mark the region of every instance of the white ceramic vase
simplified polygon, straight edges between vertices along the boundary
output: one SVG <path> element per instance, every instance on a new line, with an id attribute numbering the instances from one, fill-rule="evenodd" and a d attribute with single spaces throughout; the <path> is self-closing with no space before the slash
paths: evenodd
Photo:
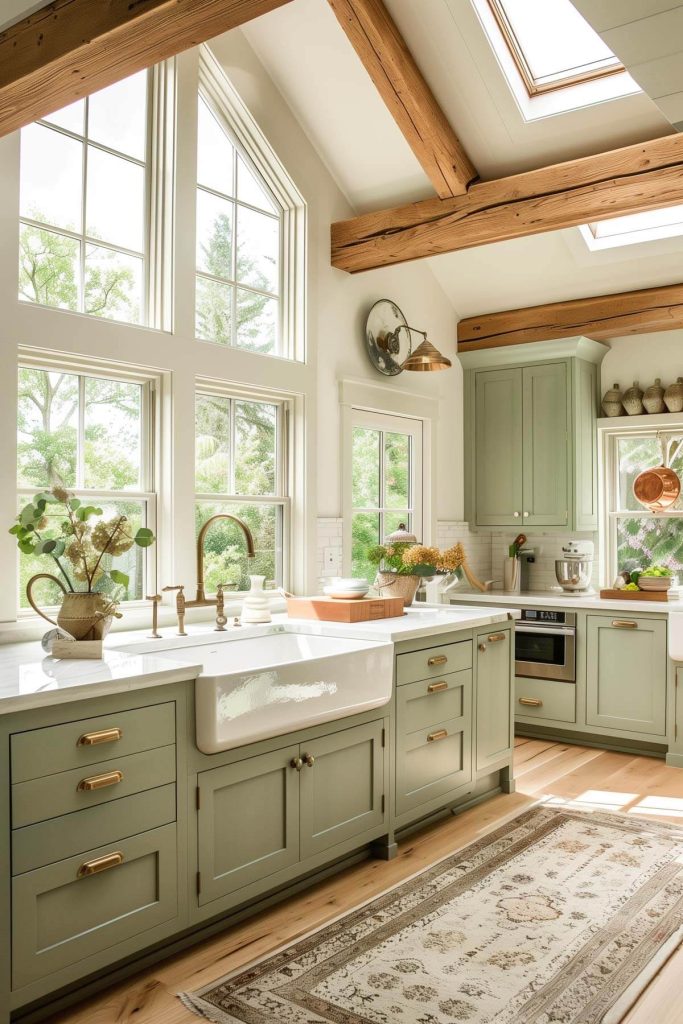
<path id="1" fill-rule="evenodd" d="M 268 598 L 264 590 L 265 576 L 254 575 L 249 577 L 251 586 L 249 592 L 243 602 L 240 622 L 254 624 L 270 623 L 272 619 Z"/>

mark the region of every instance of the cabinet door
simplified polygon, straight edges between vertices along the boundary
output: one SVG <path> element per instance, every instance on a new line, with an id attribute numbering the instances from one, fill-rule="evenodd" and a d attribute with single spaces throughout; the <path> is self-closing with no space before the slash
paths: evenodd
<path id="1" fill-rule="evenodd" d="M 479 771 L 510 757 L 513 739 L 512 684 L 511 643 L 509 631 L 492 631 L 477 636 L 476 737 L 476 766 Z"/>
<path id="2" fill-rule="evenodd" d="M 517 368 L 475 372 L 474 472 L 475 482 L 476 524 L 482 526 L 521 525 L 522 499 L 522 370 Z"/>
<path id="3" fill-rule="evenodd" d="M 198 833 L 199 901 L 202 905 L 296 863 L 299 857 L 299 774 L 290 763 L 300 755 L 298 745 L 289 747 L 200 773 L 198 777 Z"/>
<path id="4" fill-rule="evenodd" d="M 666 646 L 666 623 L 662 620 L 646 619 L 616 614 L 608 616 L 587 616 L 587 724 L 608 730 L 620 730 L 652 736 L 663 737 L 666 730 L 667 653 Z"/>
<path id="5" fill-rule="evenodd" d="M 524 526 L 568 526 L 569 516 L 568 450 L 569 440 L 569 383 L 566 363 L 549 363 L 525 367 L 523 371 L 523 516 Z"/>
<path id="6" fill-rule="evenodd" d="M 301 745 L 301 756 L 304 762 L 300 777 L 301 792 L 301 855 L 303 860 L 382 824 L 384 817 L 383 724 L 381 720 L 310 741 Z"/>

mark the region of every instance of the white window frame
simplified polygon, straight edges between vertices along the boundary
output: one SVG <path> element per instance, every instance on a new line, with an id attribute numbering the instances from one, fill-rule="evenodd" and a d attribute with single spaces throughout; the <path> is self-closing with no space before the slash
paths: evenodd
<path id="1" fill-rule="evenodd" d="M 68 487 L 67 489 L 79 498 L 87 498 L 99 501 L 140 501 L 146 505 L 146 525 L 156 536 L 158 531 L 158 516 L 157 453 L 159 440 L 159 422 L 157 400 L 160 378 L 148 371 L 131 367 L 106 366 L 101 362 L 66 357 L 53 353 L 20 347 L 17 362 L 17 372 L 22 367 L 49 372 L 59 372 L 79 376 L 79 437 L 83 429 L 83 408 L 82 403 L 85 377 L 135 383 L 141 385 L 141 487 L 136 490 L 115 491 Z M 124 602 L 126 610 L 146 605 L 145 594 L 157 592 L 157 544 L 141 550 L 143 554 L 143 598 Z M 37 487 L 16 486 L 17 496 L 28 500 L 37 493 Z M 18 589 L 15 585 L 17 596 L 17 619 L 34 616 L 33 610 L 20 607 Z M 17 551 L 16 578 L 18 585 L 19 573 L 18 567 L 21 554 Z"/>
<path id="2" fill-rule="evenodd" d="M 305 201 L 243 102 L 228 80 L 208 46 L 199 47 L 199 91 L 238 153 L 263 185 L 280 211 L 279 324 L 277 350 L 272 353 L 252 353 L 267 358 L 277 358 L 304 362 L 306 358 L 305 343 L 306 279 L 306 245 L 307 213 Z M 212 340 L 196 339 L 200 343 L 216 346 Z M 236 351 L 248 351 L 234 345 Z M 196 271 L 201 276 L 212 276 Z"/>
<path id="3" fill-rule="evenodd" d="M 85 250 L 88 245 L 142 259 L 142 292 L 139 324 L 87 312 L 83 309 L 62 309 L 58 311 L 121 324 L 130 327 L 147 327 L 171 331 L 171 295 L 172 271 L 170 255 L 170 241 L 172 233 L 173 163 L 174 141 L 173 119 L 169 113 L 174 109 L 175 91 L 174 62 L 170 59 L 147 71 L 146 92 L 146 138 L 144 158 L 140 160 L 88 137 L 87 109 L 89 96 L 85 98 L 83 135 L 42 118 L 34 123 L 82 143 L 83 151 L 81 191 L 82 231 L 74 231 L 19 215 L 19 233 L 24 224 L 73 240 L 79 244 L 79 298 L 82 305 L 85 295 Z M 141 253 L 90 237 L 85 228 L 88 146 L 117 157 L 144 170 L 144 221 Z M 57 307 L 26 299 L 27 304 L 49 309 Z"/>
<path id="4" fill-rule="evenodd" d="M 419 540 L 429 541 L 425 534 L 425 525 L 430 521 L 426 509 L 428 505 L 427 495 L 428 491 L 425 468 L 429 463 L 425 450 L 428 433 L 427 426 L 424 420 L 395 413 L 373 411 L 351 406 L 346 411 L 343 433 L 343 528 L 342 549 L 344 574 L 350 575 L 352 563 L 352 529 L 353 515 L 361 513 L 380 514 L 380 529 L 379 544 L 384 540 L 383 522 L 385 514 L 395 514 L 401 509 L 392 509 L 381 505 L 377 508 L 355 507 L 353 503 L 353 432 L 356 427 L 366 427 L 380 432 L 381 457 L 380 472 L 380 500 L 384 492 L 384 454 L 383 437 L 385 433 L 408 434 L 411 440 L 410 513 L 411 519 L 410 528 Z"/>
<path id="5" fill-rule="evenodd" d="M 282 509 L 282 564 L 276 568 L 276 585 L 290 589 L 292 515 L 289 424 L 292 407 L 292 398 L 273 391 L 239 385 L 230 385 L 223 382 L 197 377 L 194 397 L 205 395 L 227 399 L 231 401 L 231 421 L 230 444 L 232 450 L 235 442 L 234 421 L 234 401 L 260 402 L 276 407 L 275 495 L 264 496 L 194 491 L 194 504 L 201 502 L 216 504 L 237 504 L 272 505 Z M 238 596 L 246 592 L 230 590 L 230 596 Z M 281 580 L 277 581 L 278 567 L 281 575 Z M 231 463 L 231 474 L 234 475 L 234 464 Z"/>
<path id="6" fill-rule="evenodd" d="M 666 418 L 666 423 L 651 425 L 643 422 L 643 417 L 634 417 L 638 422 L 624 422 L 626 418 L 618 418 L 613 425 L 599 427 L 601 437 L 600 450 L 601 476 L 603 483 L 601 490 L 601 524 L 600 537 L 602 552 L 602 582 L 610 584 L 618 572 L 617 550 L 617 519 L 650 518 L 658 521 L 683 519 L 683 510 L 667 510 L 657 514 L 648 512 L 646 508 L 634 511 L 619 510 L 617 506 L 619 489 L 618 456 L 618 441 L 623 438 L 652 438 L 663 437 L 683 438 L 683 420 L 669 414 Z M 647 417 L 651 419 L 660 420 L 660 417 Z"/>

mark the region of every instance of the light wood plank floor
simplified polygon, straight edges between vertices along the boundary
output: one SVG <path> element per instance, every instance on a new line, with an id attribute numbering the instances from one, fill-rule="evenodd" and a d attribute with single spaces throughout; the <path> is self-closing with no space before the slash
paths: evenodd
<path id="1" fill-rule="evenodd" d="M 579 807 L 596 808 L 683 824 L 683 770 L 666 767 L 661 760 L 518 737 L 516 748 L 517 793 L 498 796 L 475 808 L 423 830 L 400 844 L 399 856 L 390 863 L 374 860 L 363 862 L 268 911 L 154 967 L 85 1003 L 51 1018 L 51 1024 L 195 1024 L 199 1019 L 184 1008 L 174 993 L 200 987 L 302 935 L 481 836 L 544 796 Z M 680 978 L 683 970 L 683 945 L 662 969 L 626 1017 L 622 1024 L 681 1024 Z"/>

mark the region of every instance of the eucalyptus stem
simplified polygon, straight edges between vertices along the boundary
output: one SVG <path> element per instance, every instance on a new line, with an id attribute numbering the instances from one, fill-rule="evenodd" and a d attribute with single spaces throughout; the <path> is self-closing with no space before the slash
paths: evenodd
<path id="1" fill-rule="evenodd" d="M 56 564 L 64 577 L 68 585 L 71 592 L 75 592 L 75 589 L 69 577 L 61 563 L 58 557 L 51 555 L 52 559 Z M 42 541 L 41 537 L 37 530 L 34 530 L 35 534 L 38 539 Z"/>

